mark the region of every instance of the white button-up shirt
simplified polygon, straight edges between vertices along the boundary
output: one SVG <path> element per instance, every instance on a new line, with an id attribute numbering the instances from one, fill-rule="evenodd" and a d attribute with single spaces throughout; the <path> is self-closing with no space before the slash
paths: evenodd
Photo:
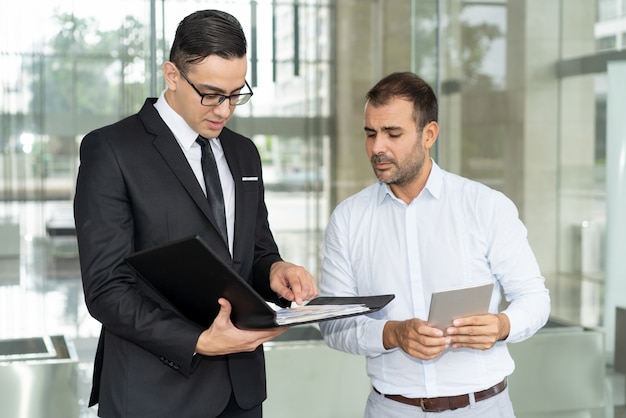
<path id="1" fill-rule="evenodd" d="M 374 386 L 383 393 L 417 397 L 451 396 L 479 391 L 494 385 L 513 372 L 514 364 L 505 343 L 527 339 L 546 323 L 550 309 L 550 298 L 534 255 L 527 241 L 527 232 L 513 203 L 501 193 L 478 183 L 444 171 L 434 163 L 424 190 L 409 205 L 395 197 L 386 183 L 377 183 L 342 202 L 334 211 L 326 231 L 322 252 L 324 260 L 320 288 L 320 295 L 348 296 L 395 293 L 395 299 L 381 311 L 367 315 L 320 323 L 322 333 L 328 345 L 339 350 L 367 356 L 367 371 Z M 504 311 L 510 319 L 511 329 L 507 340 L 498 342 L 489 350 L 449 349 L 437 359 L 426 361 L 411 357 L 398 348 L 387 350 L 383 347 L 382 333 L 386 320 L 427 319 L 431 295 L 435 291 L 489 281 L 495 284 L 488 312 L 498 313 L 502 292 L 510 303 Z"/>

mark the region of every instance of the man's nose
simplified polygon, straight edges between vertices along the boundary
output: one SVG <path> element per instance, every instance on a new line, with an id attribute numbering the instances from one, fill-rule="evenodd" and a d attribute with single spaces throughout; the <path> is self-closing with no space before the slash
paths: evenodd
<path id="1" fill-rule="evenodd" d="M 216 106 L 214 106 L 214 113 L 215 113 L 220 116 L 225 118 L 229 116 L 233 112 L 234 108 L 235 107 L 230 105 L 230 101 L 227 97 L 223 102 Z"/>
<path id="2" fill-rule="evenodd" d="M 382 135 L 377 135 L 377 136 L 371 139 L 371 148 L 372 154 L 384 154 L 387 148 L 386 147 L 386 143 Z"/>

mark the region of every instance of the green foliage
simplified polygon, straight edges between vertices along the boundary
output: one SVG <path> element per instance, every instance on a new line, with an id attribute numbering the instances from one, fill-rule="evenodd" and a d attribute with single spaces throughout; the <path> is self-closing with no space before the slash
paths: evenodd
<path id="1" fill-rule="evenodd" d="M 60 13 L 55 16 L 59 29 L 59 33 L 49 41 L 44 54 L 34 56 L 30 65 L 32 98 L 30 107 L 32 112 L 44 114 L 67 113 L 74 115 L 89 115 L 93 114 L 123 116 L 138 110 L 144 99 L 144 88 L 145 82 L 144 65 L 147 37 L 145 26 L 134 17 L 126 16 L 117 30 L 103 31 L 99 30 L 96 19 L 90 18 L 83 19 L 69 13 Z"/>
<path id="2" fill-rule="evenodd" d="M 503 34 L 498 26 L 486 23 L 475 25 L 462 24 L 462 32 L 463 43 L 462 52 L 462 70 L 464 78 L 465 87 L 476 88 L 480 90 L 493 88 L 493 82 L 490 76 L 481 73 L 481 68 L 485 57 L 492 43 L 496 39 L 501 38 Z"/>

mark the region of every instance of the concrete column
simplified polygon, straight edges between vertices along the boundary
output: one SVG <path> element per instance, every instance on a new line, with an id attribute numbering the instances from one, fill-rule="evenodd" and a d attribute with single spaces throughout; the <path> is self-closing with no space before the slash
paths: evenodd
<path id="1" fill-rule="evenodd" d="M 374 79 L 380 75 L 377 63 L 382 61 L 381 51 L 373 45 L 380 36 L 379 21 L 377 17 L 377 2 L 357 0 L 336 1 L 335 56 L 336 60 L 335 87 L 336 94 L 335 125 L 335 134 L 331 141 L 330 163 L 332 184 L 330 185 L 329 208 L 331 212 L 337 204 L 366 185 L 373 181 L 373 175 L 367 159 L 364 146 L 363 123 L 364 95 L 371 86 Z"/>
<path id="2" fill-rule="evenodd" d="M 366 92 L 381 78 L 391 72 L 410 70 L 412 57 L 410 32 L 411 28 L 411 2 L 392 0 L 344 0 L 336 2 L 336 62 L 335 87 L 336 91 L 335 128 L 336 135 L 331 144 L 331 178 L 334 179 L 330 191 L 329 205 L 331 211 L 337 203 L 377 180 L 366 156 L 363 126 L 363 114 Z"/>

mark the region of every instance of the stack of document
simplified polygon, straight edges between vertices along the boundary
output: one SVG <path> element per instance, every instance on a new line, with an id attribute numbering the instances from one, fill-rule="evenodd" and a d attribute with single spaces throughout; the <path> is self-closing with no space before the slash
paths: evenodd
<path id="1" fill-rule="evenodd" d="M 371 311 L 371 308 L 364 304 L 327 305 L 309 305 L 297 306 L 290 308 L 281 308 L 274 304 L 268 303 L 272 309 L 276 311 L 276 324 L 280 326 L 285 325 L 296 324 L 306 322 L 315 322 L 327 319 L 352 315 Z"/>

